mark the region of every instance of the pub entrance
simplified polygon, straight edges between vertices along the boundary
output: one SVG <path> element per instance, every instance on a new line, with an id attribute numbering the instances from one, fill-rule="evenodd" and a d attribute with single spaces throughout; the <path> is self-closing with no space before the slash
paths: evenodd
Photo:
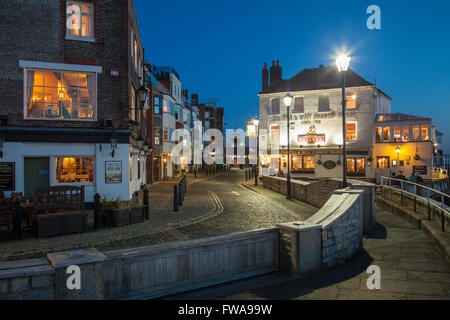
<path id="1" fill-rule="evenodd" d="M 49 187 L 50 182 L 49 171 L 49 157 L 25 157 L 24 160 L 24 196 L 28 198 L 33 197 L 33 193 L 34 189 L 39 188 L 44 188 Z"/>

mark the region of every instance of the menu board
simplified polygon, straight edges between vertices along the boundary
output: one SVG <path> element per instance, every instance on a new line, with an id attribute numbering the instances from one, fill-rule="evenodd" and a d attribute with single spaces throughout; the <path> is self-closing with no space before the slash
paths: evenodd
<path id="1" fill-rule="evenodd" d="M 427 173 L 427 166 L 413 166 L 413 172 L 419 175 L 426 175 Z"/>
<path id="2" fill-rule="evenodd" d="M 121 184 L 122 182 L 122 162 L 120 161 L 105 161 L 105 183 L 108 184 Z"/>
<path id="3" fill-rule="evenodd" d="M 5 191 L 14 191 L 15 189 L 15 163 L 13 162 L 0 162 L 0 190 Z"/>

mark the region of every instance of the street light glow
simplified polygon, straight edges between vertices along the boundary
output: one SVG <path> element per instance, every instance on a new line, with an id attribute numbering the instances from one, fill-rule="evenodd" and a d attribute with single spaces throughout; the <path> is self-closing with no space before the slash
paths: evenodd
<path id="1" fill-rule="evenodd" d="M 352 57 L 351 55 L 345 54 L 340 54 L 336 59 L 336 65 L 338 68 L 339 72 L 346 71 L 348 70 Z"/>
<path id="2" fill-rule="evenodd" d="M 288 91 L 286 94 L 286 95 L 283 100 L 285 106 L 289 106 L 290 108 L 293 98 L 289 93 Z"/>

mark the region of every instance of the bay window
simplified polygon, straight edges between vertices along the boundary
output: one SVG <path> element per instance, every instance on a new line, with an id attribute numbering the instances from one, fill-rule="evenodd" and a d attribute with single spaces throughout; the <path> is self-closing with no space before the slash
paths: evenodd
<path id="1" fill-rule="evenodd" d="M 66 27 L 66 37 L 69 39 L 85 39 L 89 40 L 94 39 L 94 8 L 92 4 L 69 1 L 67 2 L 66 19 L 67 22 Z"/>
<path id="2" fill-rule="evenodd" d="M 95 120 L 97 91 L 97 79 L 95 73 L 91 73 L 68 71 L 54 71 L 26 69 L 25 76 L 25 119 L 32 119 L 59 120 Z"/>
<path id="3" fill-rule="evenodd" d="M 92 183 L 94 180 L 94 157 L 56 157 L 56 183 Z"/>

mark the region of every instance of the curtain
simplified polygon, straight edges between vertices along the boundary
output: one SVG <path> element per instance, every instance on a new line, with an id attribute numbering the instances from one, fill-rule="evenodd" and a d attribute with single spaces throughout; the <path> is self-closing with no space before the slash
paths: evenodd
<path id="1" fill-rule="evenodd" d="M 96 107 L 96 75 L 94 74 L 87 74 L 87 82 L 89 94 L 89 99 L 92 110 L 94 111 Z"/>
<path id="2" fill-rule="evenodd" d="M 33 94 L 34 78 L 34 71 L 27 71 L 26 76 L 26 86 L 27 84 L 26 91 L 26 96 L 27 108 L 29 107 L 31 99 Z"/>

